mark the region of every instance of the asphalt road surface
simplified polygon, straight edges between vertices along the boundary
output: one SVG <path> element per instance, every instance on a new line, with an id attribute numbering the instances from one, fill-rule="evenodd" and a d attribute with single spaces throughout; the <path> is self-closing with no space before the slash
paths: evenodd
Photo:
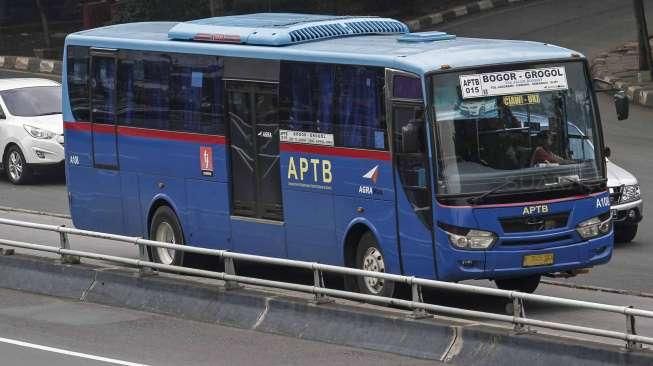
<path id="1" fill-rule="evenodd" d="M 623 315 L 537 304 L 527 304 L 527 315 L 536 319 L 570 323 L 579 325 L 592 326 L 599 324 L 609 330 L 623 331 L 625 324 Z M 624 306 L 633 306 L 637 308 L 653 311 L 653 297 L 631 296 L 551 285 L 541 285 L 537 292 L 538 294 Z M 450 291 L 431 291 L 426 294 L 426 301 L 442 305 L 505 314 L 507 301 L 502 298 L 487 296 L 470 296 L 469 294 Z M 130 244 L 91 238 L 81 238 L 70 235 L 70 247 L 75 250 L 86 251 L 130 258 L 138 258 L 138 249 Z M 237 263 L 236 270 L 239 275 L 255 277 L 264 277 L 272 280 L 299 283 L 310 285 L 313 280 L 312 274 L 306 271 L 257 266 L 245 266 L 241 263 Z M 0 225 L 0 238 L 22 241 L 58 247 L 59 241 L 58 234 L 52 232 L 32 230 Z M 39 215 L 0 211 L 0 217 L 10 219 L 43 223 L 55 225 L 71 225 L 70 220 Z M 653 319 L 638 319 L 637 327 L 640 334 L 653 336 Z M 54 257 L 57 255 L 21 249 L 15 249 L 18 253 Z M 4 337 L 2 330 L 2 294 L 0 289 L 0 337 Z M 329 287 L 342 289 L 342 281 L 327 282 Z M 83 262 L 95 264 L 112 266 L 111 263 L 82 259 Z M 493 286 L 489 281 L 469 281 L 469 283 L 484 286 Z M 207 269 L 218 269 L 217 264 L 211 265 L 207 259 Z M 287 291 L 277 290 L 282 294 Z"/>
<path id="2" fill-rule="evenodd" d="M 0 290 L 0 363 L 7 365 L 92 366 L 109 365 L 142 366 L 147 365 L 205 365 L 209 366 L 228 365 L 395 365 L 433 365 L 437 363 L 380 352 L 369 351 L 275 335 L 180 319 L 138 311 L 79 302 L 3 289 Z"/>
<path id="3" fill-rule="evenodd" d="M 534 40 L 556 44 L 574 49 L 592 57 L 600 52 L 636 38 L 634 22 L 630 2 L 621 0 L 542 0 L 470 16 L 437 28 L 462 36 Z M 610 97 L 604 95 L 599 98 L 607 144 L 612 148 L 614 161 L 637 176 L 642 187 L 642 193 L 646 202 L 653 202 L 653 122 L 653 109 L 632 106 L 630 120 L 617 123 Z M 640 232 L 633 243 L 616 245 L 614 256 L 609 264 L 595 268 L 590 274 L 577 277 L 566 281 L 573 283 L 653 293 L 653 227 L 645 209 L 645 217 L 640 227 Z M 68 213 L 68 207 L 65 187 L 62 181 L 50 180 L 33 186 L 17 187 L 10 185 L 0 176 L 0 206 L 8 206 L 59 213 Z M 0 77 L 25 76 L 21 73 L 0 71 Z M 648 6 L 649 16 L 653 18 L 653 6 Z"/>

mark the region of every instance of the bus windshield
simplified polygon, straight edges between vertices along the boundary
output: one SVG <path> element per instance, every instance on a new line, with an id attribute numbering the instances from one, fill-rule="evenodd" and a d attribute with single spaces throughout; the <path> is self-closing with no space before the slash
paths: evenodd
<path id="1" fill-rule="evenodd" d="M 582 61 L 544 64 L 516 65 L 509 67 L 479 69 L 436 74 L 430 77 L 437 139 L 437 192 L 439 196 L 474 194 L 545 190 L 599 181 L 604 178 L 601 149 L 593 147 L 600 146 L 592 97 Z"/>

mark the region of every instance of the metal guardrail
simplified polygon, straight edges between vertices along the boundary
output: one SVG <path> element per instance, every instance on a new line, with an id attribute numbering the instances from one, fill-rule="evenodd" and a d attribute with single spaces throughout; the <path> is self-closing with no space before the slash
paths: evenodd
<path id="1" fill-rule="evenodd" d="M 376 272 L 310 262 L 237 253 L 224 250 L 215 250 L 160 242 L 134 237 L 76 229 L 68 227 L 20 221 L 0 218 L 0 224 L 56 232 L 60 235 L 59 247 L 36 244 L 4 239 L 0 239 L 1 245 L 60 254 L 64 263 L 79 263 L 80 257 L 113 262 L 137 267 L 145 273 L 155 270 L 168 271 L 217 279 L 225 281 L 227 288 L 237 288 L 239 283 L 277 288 L 315 294 L 316 303 L 329 302 L 328 296 L 354 300 L 365 301 L 411 309 L 414 317 L 428 316 L 428 312 L 498 321 L 511 323 L 517 332 L 525 332 L 531 326 L 622 340 L 628 350 L 641 349 L 643 344 L 653 345 L 653 337 L 638 335 L 636 331 L 636 317 L 653 318 L 653 311 L 638 309 L 628 306 L 619 306 L 511 291 Z M 601 311 L 625 315 L 626 332 L 622 332 L 526 318 L 523 301 Z M 513 316 L 437 305 L 423 302 L 422 288 L 429 288 L 464 292 L 472 294 L 502 297 L 512 300 Z M 411 289 L 411 301 L 326 288 L 323 278 L 324 272 L 346 275 L 373 277 L 408 285 Z M 273 265 L 285 266 L 309 270 L 313 272 L 314 282 L 313 286 L 236 275 L 234 260 Z M 221 257 L 225 262 L 224 273 L 150 262 L 147 255 L 146 247 L 159 247 L 193 253 Z M 140 259 L 135 259 L 75 250 L 71 249 L 67 235 L 98 238 L 133 244 L 139 247 Z"/>

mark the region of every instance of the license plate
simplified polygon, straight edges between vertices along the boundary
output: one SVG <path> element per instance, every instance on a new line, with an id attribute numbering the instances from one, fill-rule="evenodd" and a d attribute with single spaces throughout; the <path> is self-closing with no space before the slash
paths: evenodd
<path id="1" fill-rule="evenodd" d="M 523 266 L 526 267 L 541 266 L 548 265 L 552 265 L 554 262 L 554 253 L 545 253 L 547 254 L 527 255 L 523 257 Z"/>

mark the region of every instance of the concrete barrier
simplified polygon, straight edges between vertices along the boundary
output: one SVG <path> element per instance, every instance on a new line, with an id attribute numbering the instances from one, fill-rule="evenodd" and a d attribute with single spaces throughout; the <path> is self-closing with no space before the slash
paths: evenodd
<path id="1" fill-rule="evenodd" d="M 569 338 L 532 334 L 515 334 L 510 329 L 442 318 L 417 320 L 409 317 L 410 312 L 340 301 L 317 305 L 309 295 L 246 286 L 235 290 L 226 290 L 221 281 L 184 277 L 168 274 L 153 276 L 140 276 L 138 270 L 126 268 L 110 268 L 85 264 L 77 265 L 61 265 L 57 260 L 20 255 L 0 256 L 0 287 L 170 315 L 183 318 L 305 339 L 392 353 L 460 365 L 527 364 L 528 366 L 549 365 L 653 365 L 653 353 L 649 351 L 627 351 L 612 345 Z"/>

